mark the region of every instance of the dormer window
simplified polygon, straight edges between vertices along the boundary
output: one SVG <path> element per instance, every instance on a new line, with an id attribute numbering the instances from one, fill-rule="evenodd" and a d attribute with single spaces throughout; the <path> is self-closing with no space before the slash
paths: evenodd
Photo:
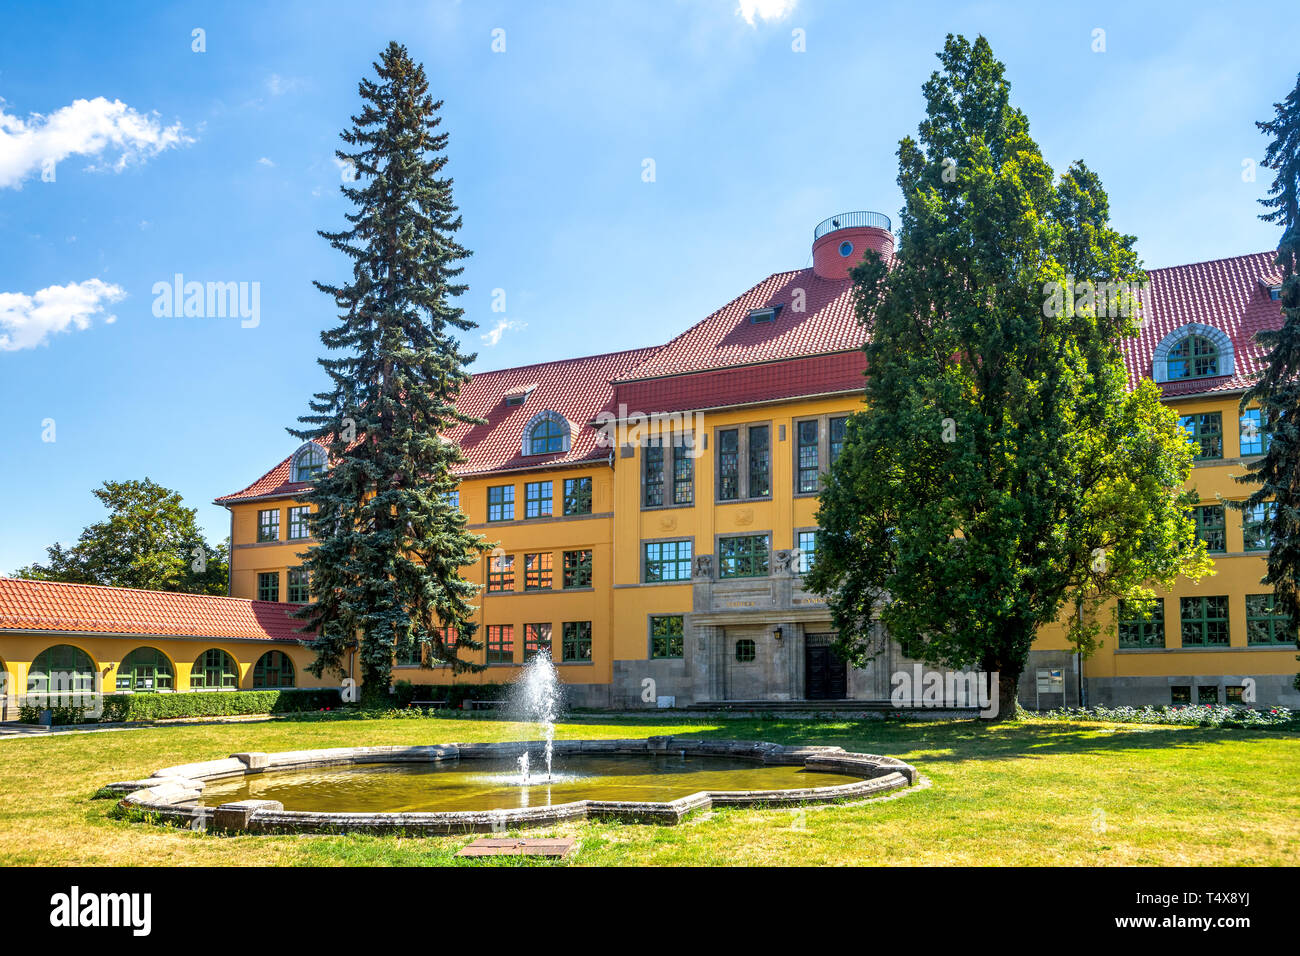
<path id="1" fill-rule="evenodd" d="M 1269 298 L 1274 301 L 1279 301 L 1281 297 L 1281 285 L 1271 286 L 1268 288 Z"/>
<path id="2" fill-rule="evenodd" d="M 1223 330 L 1200 323 L 1189 323 L 1170 332 L 1154 348 L 1151 373 L 1155 382 L 1162 383 L 1234 375 L 1234 351 L 1231 339 Z"/>
<path id="3" fill-rule="evenodd" d="M 308 482 L 326 470 L 327 455 L 324 449 L 314 442 L 307 442 L 296 451 L 291 462 L 290 476 L 294 482 Z"/>
<path id="4" fill-rule="evenodd" d="M 570 449 L 571 429 L 567 420 L 557 412 L 548 410 L 540 413 L 531 420 L 525 430 L 521 450 L 523 455 L 537 455 L 563 453 Z"/>
<path id="5" fill-rule="evenodd" d="M 528 397 L 537 386 L 534 384 L 525 386 L 513 388 L 506 392 L 504 396 L 504 404 L 508 407 L 516 407 L 524 405 Z"/>
<path id="6" fill-rule="evenodd" d="M 782 308 L 782 304 L 771 307 L 749 310 L 748 317 L 751 324 L 761 324 L 774 322 Z"/>

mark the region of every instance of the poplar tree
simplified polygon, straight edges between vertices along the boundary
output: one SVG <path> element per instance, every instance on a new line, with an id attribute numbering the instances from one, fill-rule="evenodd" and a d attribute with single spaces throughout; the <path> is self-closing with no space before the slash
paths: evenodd
<path id="1" fill-rule="evenodd" d="M 316 395 L 294 436 L 318 441 L 329 450 L 329 466 L 303 498 L 316 507 L 309 524 L 319 543 L 305 557 L 312 599 L 298 614 L 318 635 L 311 673 L 346 676 L 347 656 L 355 648 L 366 698 L 388 691 L 394 654 L 423 652 L 426 666 L 449 666 L 453 673 L 483 669 L 461 656 L 480 647 L 471 618 L 478 587 L 461 576 L 462 568 L 478 560 L 486 547 L 481 537 L 466 530 L 466 518 L 452 494 L 458 485 L 452 469 L 464 459 L 460 447 L 440 437 L 460 422 L 478 422 L 459 413 L 454 405 L 475 355 L 463 353 L 456 335 L 476 327 L 455 302 L 467 289 L 459 279 L 468 253 L 454 238 L 462 223 L 453 200 L 451 179 L 443 175 L 448 135 L 439 130 L 442 102 L 431 99 L 424 70 L 394 41 L 373 66 L 377 77 L 360 81 L 361 109 L 341 136 L 348 148 L 335 154 L 356 176 L 341 191 L 354 205 L 345 230 L 319 234 L 352 262 L 352 278 L 347 284 L 315 283 L 337 305 L 337 323 L 320 334 L 328 355 L 319 359 L 333 386 Z M 456 629 L 458 641 L 445 642 L 443 628 Z"/>
<path id="2" fill-rule="evenodd" d="M 1010 105 L 1010 87 L 986 40 L 948 36 L 937 70 L 923 86 L 927 109 L 918 136 L 900 141 L 898 182 L 904 197 L 898 252 L 890 266 L 872 252 L 853 272 L 867 343 L 866 407 L 849 418 L 846 443 L 820 495 L 818 552 L 808 585 L 825 596 L 839 634 L 838 651 L 859 666 L 879 652 L 876 621 L 907 655 L 939 666 L 998 674 L 998 719 L 1015 715 L 1017 685 L 1040 628 L 1059 621 L 1079 651 L 1089 654 L 1102 638 L 1101 604 L 1115 596 L 1150 597 L 1147 581 L 1170 585 L 1179 573 L 1200 574 L 1210 565 L 1187 508 L 1197 500 L 1183 489 L 1193 464 L 1189 440 L 1149 379 L 1129 390 L 1121 343 L 1137 331 L 1134 295 L 1104 296 L 1097 289 L 1132 290 L 1144 279 L 1133 243 L 1110 225 L 1108 199 L 1098 176 L 1079 161 L 1057 179 L 1031 136 L 1025 114 Z"/>
<path id="3" fill-rule="evenodd" d="M 1277 171 L 1267 198 L 1259 200 L 1269 211 L 1260 215 L 1261 220 L 1280 225 L 1283 231 L 1275 262 L 1281 276 L 1280 302 L 1284 319 L 1280 330 L 1257 333 L 1256 340 L 1267 353 L 1261 375 L 1241 399 L 1241 411 L 1257 405 L 1267 440 L 1264 458 L 1251 464 L 1238 481 L 1259 486 L 1244 503 L 1245 509 L 1271 503 L 1271 544 L 1263 583 L 1273 587 L 1275 607 L 1289 615 L 1292 632 L 1300 636 L 1300 74 L 1296 86 L 1283 102 L 1274 104 L 1274 118 L 1255 125 L 1272 138 L 1261 165 Z M 1293 682 L 1300 691 L 1300 673 Z"/>

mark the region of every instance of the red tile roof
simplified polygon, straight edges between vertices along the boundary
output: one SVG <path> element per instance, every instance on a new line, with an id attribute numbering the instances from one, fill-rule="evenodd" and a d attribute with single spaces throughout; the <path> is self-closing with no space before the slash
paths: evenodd
<path id="1" fill-rule="evenodd" d="M 460 407 L 468 414 L 489 420 L 487 425 L 458 427 L 447 436 L 460 443 L 468 458 L 460 473 L 466 475 L 601 459 L 607 454 L 586 422 L 618 403 L 645 414 L 691 410 L 853 390 L 861 386 L 863 333 L 855 314 L 851 279 L 821 279 L 809 268 L 772 275 L 662 346 L 475 374 L 462 393 Z M 1196 322 L 1220 328 L 1231 338 L 1236 356 L 1234 375 L 1164 384 L 1166 397 L 1245 388 L 1262 358 L 1253 334 L 1281 324 L 1280 304 L 1269 299 L 1266 285 L 1279 281 L 1272 251 L 1201 263 L 1149 270 L 1151 283 L 1140 337 L 1128 344 L 1126 362 L 1132 381 L 1152 374 L 1152 353 L 1162 337 L 1183 324 Z M 569 453 L 536 457 L 520 455 L 523 429 L 537 412 L 557 411 L 578 427 Z M 288 496 L 307 486 L 289 481 L 289 457 L 247 488 L 216 500 L 225 503 L 261 496 Z M 782 306 L 774 323 L 751 323 L 751 310 Z M 534 386 L 523 406 L 506 407 L 503 398 Z M 803 311 L 795 311 L 801 289 Z"/>
<path id="2" fill-rule="evenodd" d="M 0 629 L 79 633 L 146 635 L 165 637 L 204 637 L 216 639 L 246 639 L 285 642 L 301 641 L 307 636 L 297 633 L 303 624 L 289 616 L 299 605 L 216 596 L 186 594 L 113 587 L 24 580 L 0 577 Z"/>
<path id="3" fill-rule="evenodd" d="M 1265 284 L 1277 284 L 1276 253 L 1263 252 L 1213 261 L 1149 270 L 1150 288 L 1144 302 L 1145 314 L 1138 338 L 1127 345 L 1125 361 L 1133 385 L 1142 377 L 1152 377 L 1153 350 L 1172 331 L 1189 323 L 1199 323 L 1224 331 L 1232 342 L 1235 368 L 1232 375 L 1168 382 L 1161 386 L 1165 397 L 1223 391 L 1238 391 L 1247 388 L 1265 356 L 1253 338 L 1258 331 L 1278 328 L 1282 324 L 1281 303 L 1270 299 Z"/>

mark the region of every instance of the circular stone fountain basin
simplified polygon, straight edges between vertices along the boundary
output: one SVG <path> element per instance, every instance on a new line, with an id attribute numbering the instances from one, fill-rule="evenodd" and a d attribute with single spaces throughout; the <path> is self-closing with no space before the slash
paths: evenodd
<path id="1" fill-rule="evenodd" d="M 536 769 L 525 783 L 518 760 L 527 752 L 535 769 L 543 747 L 539 742 L 352 748 L 274 753 L 240 753 L 227 758 L 160 769 L 149 779 L 110 784 L 100 793 L 122 795 L 121 805 L 157 821 L 248 832 L 390 832 L 432 834 L 506 829 L 583 818 L 675 824 L 692 811 L 713 806 L 780 806 L 862 799 L 915 784 L 916 770 L 895 758 L 846 752 L 839 747 L 790 747 L 764 742 L 703 740 L 687 737 L 653 737 L 642 740 L 555 741 L 552 779 Z"/>

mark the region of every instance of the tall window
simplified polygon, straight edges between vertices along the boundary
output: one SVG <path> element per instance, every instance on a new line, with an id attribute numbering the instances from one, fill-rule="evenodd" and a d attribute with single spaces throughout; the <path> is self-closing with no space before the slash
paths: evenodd
<path id="1" fill-rule="evenodd" d="M 819 458 L 819 424 L 817 420 L 807 420 L 796 423 L 798 464 L 797 487 L 799 493 L 809 493 L 817 491 L 819 486 L 820 463 Z"/>
<path id="2" fill-rule="evenodd" d="M 295 672 L 292 660 L 285 654 L 278 650 L 269 652 L 261 656 L 254 667 L 253 684 L 254 689 L 267 688 L 290 688 L 295 686 Z"/>
<path id="3" fill-rule="evenodd" d="M 202 654 L 194 663 L 191 673 L 190 684 L 192 689 L 217 689 L 238 687 L 238 667 L 228 653 L 218 649 L 210 649 Z"/>
<path id="4" fill-rule="evenodd" d="M 311 480 L 325 470 L 326 460 L 326 452 L 319 446 L 310 442 L 300 448 L 295 456 L 293 464 L 293 481 L 298 482 L 305 482 Z"/>
<path id="5" fill-rule="evenodd" d="M 460 498 L 458 489 L 446 493 L 444 497 L 449 506 L 455 509 L 460 509 Z"/>
<path id="6" fill-rule="evenodd" d="M 1239 423 L 1240 455 L 1244 457 L 1264 454 L 1268 449 L 1271 442 L 1271 433 L 1260 409 L 1249 409 L 1240 416 Z"/>
<path id="7" fill-rule="evenodd" d="M 689 581 L 691 577 L 692 542 L 688 540 L 678 541 L 650 541 L 644 543 L 644 565 L 643 582 L 654 583 L 668 581 Z"/>
<path id="8" fill-rule="evenodd" d="M 279 537 L 280 515 L 279 509 L 258 510 L 258 527 L 257 542 L 277 541 Z"/>
<path id="9" fill-rule="evenodd" d="M 490 559 L 488 578 L 488 592 L 506 592 L 514 590 L 514 555 L 498 555 Z"/>
<path id="10" fill-rule="evenodd" d="M 1118 601 L 1118 646 L 1122 648 L 1165 648 L 1164 625 L 1164 608 L 1163 601 L 1159 599 Z"/>
<path id="11" fill-rule="evenodd" d="M 590 621 L 582 622 L 564 622 L 562 633 L 562 662 L 588 662 L 592 660 L 592 626 Z"/>
<path id="12" fill-rule="evenodd" d="M 524 625 L 524 657 L 525 663 L 538 654 L 549 655 L 551 648 L 552 625 L 548 623 L 532 623 Z"/>
<path id="13" fill-rule="evenodd" d="M 530 434 L 530 449 L 529 453 L 535 455 L 557 453 L 564 450 L 564 433 L 561 423 L 554 418 L 549 416 L 542 419 L 532 426 Z"/>
<path id="14" fill-rule="evenodd" d="M 309 573 L 305 568 L 292 568 L 287 570 L 287 599 L 289 603 L 306 603 L 310 600 Z"/>
<path id="15" fill-rule="evenodd" d="M 642 455 L 643 469 L 644 507 L 659 507 L 663 505 L 664 475 L 664 447 L 656 440 L 652 439 L 650 443 L 644 446 Z"/>
<path id="16" fill-rule="evenodd" d="M 1243 511 L 1243 545 L 1245 551 L 1269 551 L 1272 546 L 1272 538 L 1273 502 L 1262 502 Z"/>
<path id="17" fill-rule="evenodd" d="M 693 503 L 693 489 L 694 467 L 693 446 L 689 438 L 679 436 L 674 442 L 672 448 L 673 505 L 688 505 Z"/>
<path id="18" fill-rule="evenodd" d="M 566 479 L 564 483 L 564 515 L 577 515 L 592 514 L 592 481 L 591 476 L 571 479 Z"/>
<path id="19" fill-rule="evenodd" d="M 120 691 L 151 691 L 172 689 L 174 676 L 172 666 L 168 658 L 155 648 L 149 647 L 140 647 L 130 652 L 118 667 L 116 679 L 116 689 Z"/>
<path id="20" fill-rule="evenodd" d="M 525 555 L 525 590 L 549 590 L 552 586 L 553 562 L 553 555 L 550 551 L 539 553 L 529 553 Z"/>
<path id="21" fill-rule="evenodd" d="M 1209 377 L 1218 375 L 1219 355 L 1217 347 L 1210 339 L 1197 335 L 1189 335 L 1170 350 L 1167 359 L 1167 376 L 1169 380 Z"/>
<path id="22" fill-rule="evenodd" d="M 531 482 L 525 484 L 525 518 L 547 517 L 552 515 L 553 493 L 553 482 L 549 481 Z"/>
<path id="23" fill-rule="evenodd" d="M 565 551 L 563 555 L 563 587 L 567 589 L 572 588 L 584 588 L 592 586 L 592 550 L 579 550 L 577 551 Z"/>
<path id="24" fill-rule="evenodd" d="M 487 663 L 513 663 L 514 658 L 513 647 L 513 625 L 488 625 L 487 630 Z"/>
<path id="25" fill-rule="evenodd" d="M 739 429 L 728 429 L 718 432 L 718 491 L 717 496 L 719 500 L 737 500 L 740 496 L 739 463 Z"/>
<path id="26" fill-rule="evenodd" d="M 1221 412 L 1212 412 L 1179 417 L 1180 426 L 1184 428 L 1190 439 L 1196 446 L 1195 460 L 1223 458 L 1223 444 Z"/>
<path id="27" fill-rule="evenodd" d="M 33 662 L 28 674 L 27 694 L 93 693 L 96 668 L 90 657 L 83 651 L 71 645 L 55 645 L 40 653 Z"/>
<path id="28" fill-rule="evenodd" d="M 748 428 L 748 457 L 749 461 L 748 482 L 748 497 L 765 497 L 771 494 L 771 464 L 770 427 L 765 424 Z"/>
<path id="29" fill-rule="evenodd" d="M 667 615 L 650 617 L 651 659 L 678 659 L 684 657 L 684 618 L 680 615 Z"/>
<path id="30" fill-rule="evenodd" d="M 514 497 L 515 489 L 513 485 L 488 487 L 488 521 L 497 521 L 512 520 L 514 516 Z"/>
<path id="31" fill-rule="evenodd" d="M 719 539 L 719 578 L 755 577 L 768 575 L 769 571 L 769 540 L 767 535 L 744 536 L 728 537 Z"/>
<path id="32" fill-rule="evenodd" d="M 814 566 L 816 553 L 817 531 L 801 531 L 796 534 L 796 546 L 799 552 L 797 568 L 799 574 L 808 574 Z"/>
<path id="33" fill-rule="evenodd" d="M 1180 598 L 1180 610 L 1182 647 L 1229 646 L 1228 598 L 1224 596 Z"/>
<path id="34" fill-rule="evenodd" d="M 1221 553 L 1226 552 L 1226 538 L 1224 505 L 1202 505 L 1192 509 L 1198 538 L 1204 541 L 1209 552 Z"/>
<path id="35" fill-rule="evenodd" d="M 848 417 L 834 417 L 829 419 L 829 450 L 830 464 L 833 465 L 843 451 L 847 427 Z"/>
<path id="36" fill-rule="evenodd" d="M 278 571 L 272 572 L 260 572 L 257 577 L 258 593 L 258 600 L 279 602 L 279 584 L 280 576 Z"/>
<path id="37" fill-rule="evenodd" d="M 303 539 L 309 537 L 308 517 L 310 510 L 310 506 L 301 506 L 288 508 L 288 539 Z"/>
<path id="38" fill-rule="evenodd" d="M 1247 623 L 1247 642 L 1251 645 L 1293 645 L 1296 637 L 1291 631 L 1288 616 L 1275 608 L 1273 593 L 1246 595 L 1245 600 Z"/>

